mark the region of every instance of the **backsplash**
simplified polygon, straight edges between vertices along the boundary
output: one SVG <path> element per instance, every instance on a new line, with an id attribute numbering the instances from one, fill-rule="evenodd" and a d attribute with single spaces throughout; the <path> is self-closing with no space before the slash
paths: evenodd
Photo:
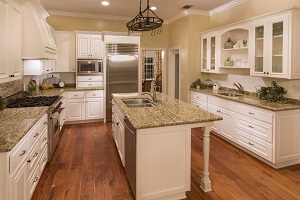
<path id="1" fill-rule="evenodd" d="M 19 80 L 3 83 L 0 84 L 0 96 L 2 96 L 4 98 L 8 97 L 17 93 L 23 91 L 23 79 L 19 79 Z"/>
<path id="2" fill-rule="evenodd" d="M 250 76 L 234 75 L 228 74 L 230 75 L 217 75 L 211 74 L 209 78 L 215 82 L 216 80 L 220 86 L 230 88 L 236 88 L 233 86 L 233 82 L 238 82 L 243 86 L 246 91 L 255 92 L 256 92 L 256 86 L 271 86 L 271 82 L 274 81 L 279 85 L 283 87 L 287 90 L 287 95 L 286 93 L 285 97 L 300 100 L 300 80 L 296 80 L 280 79 L 272 78 L 254 77 Z"/>

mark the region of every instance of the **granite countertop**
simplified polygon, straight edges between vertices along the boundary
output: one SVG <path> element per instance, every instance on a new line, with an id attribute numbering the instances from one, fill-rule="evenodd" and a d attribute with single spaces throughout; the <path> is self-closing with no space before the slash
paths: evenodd
<path id="1" fill-rule="evenodd" d="M 63 92 L 68 91 L 76 91 L 93 90 L 103 90 L 104 88 L 105 87 L 89 88 L 76 88 L 76 86 L 67 86 L 63 88 L 56 88 L 44 90 L 39 90 L 39 93 L 34 95 L 30 95 L 33 96 L 54 96 L 61 95 Z"/>
<path id="2" fill-rule="evenodd" d="M 234 91 L 236 90 L 224 89 L 220 89 L 217 94 L 211 89 L 196 89 L 192 88 L 189 90 L 204 93 L 230 100 L 239 102 L 255 106 L 274 111 L 279 111 L 295 109 L 300 109 L 300 101 L 298 100 L 289 99 L 287 103 L 282 103 L 268 102 L 264 100 L 259 99 L 256 95 L 255 93 L 245 92 L 247 93 L 239 97 L 230 97 L 219 94 L 218 93 L 227 92 L 232 93 L 238 93 Z"/>
<path id="3" fill-rule="evenodd" d="M 7 108 L 1 111 L 0 112 L 0 152 L 7 152 L 13 149 L 14 147 L 27 133 L 36 123 L 48 110 L 48 107 L 32 107 L 28 108 Z"/>
<path id="4" fill-rule="evenodd" d="M 113 98 L 115 102 L 123 112 L 135 129 L 141 129 L 158 127 L 178 125 L 187 124 L 192 124 L 206 122 L 222 120 L 222 118 L 218 116 L 208 112 L 202 109 L 198 108 L 186 103 L 167 96 L 161 93 L 157 93 L 157 98 L 162 102 L 154 104 L 157 104 L 153 107 L 137 108 L 129 108 L 123 103 L 122 99 L 135 98 L 147 98 L 147 95 L 129 96 L 114 96 Z"/>

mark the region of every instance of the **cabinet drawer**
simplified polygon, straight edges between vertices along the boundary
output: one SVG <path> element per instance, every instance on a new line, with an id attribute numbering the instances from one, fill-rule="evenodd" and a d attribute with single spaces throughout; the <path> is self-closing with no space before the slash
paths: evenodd
<path id="1" fill-rule="evenodd" d="M 42 152 L 45 147 L 47 150 L 48 136 L 48 132 L 46 128 L 44 131 L 44 132 L 41 133 L 40 142 L 40 148 Z"/>
<path id="2" fill-rule="evenodd" d="M 40 133 L 40 128 L 39 124 L 36 124 L 30 131 L 28 134 L 28 143 L 29 147 L 31 147 L 39 137 Z"/>
<path id="3" fill-rule="evenodd" d="M 93 97 L 103 97 L 103 90 L 94 90 L 90 91 L 86 91 L 85 96 L 88 97 L 92 98 Z"/>
<path id="4" fill-rule="evenodd" d="M 233 101 L 224 99 L 223 98 L 211 96 L 209 94 L 208 99 L 208 103 L 215 106 L 227 109 L 227 110 L 234 111 L 235 103 Z"/>
<path id="5" fill-rule="evenodd" d="M 71 99 L 78 98 L 84 98 L 85 96 L 85 92 L 83 91 L 78 91 L 74 92 L 67 92 L 67 98 L 70 98 L 68 99 L 73 98 Z"/>
<path id="6" fill-rule="evenodd" d="M 40 164 L 40 169 L 41 175 L 47 163 L 48 157 L 47 149 L 45 149 L 41 155 L 40 160 L 39 166 Z"/>
<path id="7" fill-rule="evenodd" d="M 209 101 L 208 100 L 208 95 L 202 93 L 196 92 L 191 92 L 191 98 L 197 100 L 195 99 L 205 102 Z"/>
<path id="8" fill-rule="evenodd" d="M 31 198 L 36 187 L 40 177 L 40 168 L 38 164 L 35 168 L 31 177 L 29 177 L 28 182 L 29 199 Z"/>
<path id="9" fill-rule="evenodd" d="M 32 176 L 33 171 L 37 164 L 39 160 L 40 156 L 39 140 L 38 142 L 37 140 L 37 142 L 33 144 L 35 145 L 31 147 L 29 152 L 28 155 L 28 161 L 27 159 L 28 165 L 28 173 L 29 177 Z"/>
<path id="10" fill-rule="evenodd" d="M 236 128 L 243 130 L 249 134 L 264 140 L 268 142 L 273 143 L 272 126 L 271 124 L 267 123 L 247 117 L 242 115 L 236 114 L 236 120 L 235 118 Z"/>
<path id="11" fill-rule="evenodd" d="M 48 116 L 46 113 L 41 119 L 39 123 L 40 129 L 39 127 L 40 132 L 43 132 L 45 128 L 48 128 Z"/>
<path id="12" fill-rule="evenodd" d="M 80 82 L 102 82 L 103 80 L 102 76 L 77 76 L 77 81 Z"/>
<path id="13" fill-rule="evenodd" d="M 18 167 L 24 162 L 26 162 L 25 159 L 27 158 L 29 146 L 28 148 L 28 140 L 26 137 L 22 142 L 18 144 L 18 147 L 14 150 L 10 156 L 10 173 L 13 174 Z"/>
<path id="14" fill-rule="evenodd" d="M 239 129 L 236 129 L 236 143 L 247 149 L 256 154 L 269 161 L 273 162 L 272 150 L 273 146 L 273 145 L 256 137 L 254 137 Z"/>
<path id="15" fill-rule="evenodd" d="M 79 88 L 86 88 L 97 87 L 101 87 L 103 86 L 103 82 L 77 82 L 78 89 Z"/>
<path id="16" fill-rule="evenodd" d="M 208 110 L 207 105 L 207 103 L 201 101 L 193 100 L 191 101 L 191 105 L 201 108 L 202 108 L 202 109 L 207 111 Z"/>
<path id="17" fill-rule="evenodd" d="M 250 117 L 255 118 L 255 119 L 263 121 L 271 124 L 273 119 L 273 114 L 269 112 L 258 109 L 252 106 L 241 105 L 237 104 L 236 107 L 236 112 L 247 116 Z"/>

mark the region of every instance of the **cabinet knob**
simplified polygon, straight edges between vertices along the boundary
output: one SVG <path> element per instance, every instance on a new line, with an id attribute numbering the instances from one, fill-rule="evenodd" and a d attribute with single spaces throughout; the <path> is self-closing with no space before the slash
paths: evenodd
<path id="1" fill-rule="evenodd" d="M 29 163 L 31 163 L 31 160 L 26 161 Z"/>
<path id="2" fill-rule="evenodd" d="M 38 152 L 36 152 L 33 156 L 33 157 L 37 157 L 38 156 Z"/>
<path id="3" fill-rule="evenodd" d="M 269 74 L 269 72 L 266 73 Z"/>
<path id="4" fill-rule="evenodd" d="M 34 137 L 37 137 L 39 134 L 40 133 L 35 133 Z"/>
<path id="5" fill-rule="evenodd" d="M 249 112 L 250 115 L 254 115 L 254 113 L 253 112 Z"/>
<path id="6" fill-rule="evenodd" d="M 34 181 L 32 182 L 34 183 L 38 181 L 38 177 L 35 177 Z"/>

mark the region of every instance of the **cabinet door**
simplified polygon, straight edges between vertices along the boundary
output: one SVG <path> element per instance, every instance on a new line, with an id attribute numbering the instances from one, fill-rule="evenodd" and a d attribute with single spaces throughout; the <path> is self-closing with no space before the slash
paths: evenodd
<path id="1" fill-rule="evenodd" d="M 268 49 L 270 50 L 269 53 L 269 65 L 267 73 L 269 73 L 271 77 L 274 77 L 283 78 L 287 77 L 288 61 L 289 46 L 288 45 L 288 38 L 289 32 L 288 34 L 289 28 L 288 30 L 289 23 L 288 16 L 280 16 L 282 17 L 275 18 L 269 21 L 269 35 L 270 40 Z"/>
<path id="2" fill-rule="evenodd" d="M 67 119 L 68 121 L 83 120 L 85 119 L 85 110 L 84 99 L 67 99 Z"/>
<path id="3" fill-rule="evenodd" d="M 0 82 L 9 77 L 8 67 L 9 57 L 8 50 L 7 52 L 8 46 L 8 41 L 9 43 L 8 37 L 9 11 L 9 6 L 8 2 L 4 0 L 0 0 L 0 42 L 1 46 L 0 51 Z"/>
<path id="4" fill-rule="evenodd" d="M 77 37 L 77 58 L 88 58 L 90 55 L 90 36 L 85 34 L 78 34 Z"/>
<path id="5" fill-rule="evenodd" d="M 56 68 L 56 72 L 75 72 L 75 40 L 74 33 L 72 32 L 61 33 L 57 32 L 59 33 L 55 33 L 55 40 L 57 48 L 57 53 Z"/>
<path id="6" fill-rule="evenodd" d="M 90 38 L 90 52 L 91 58 L 100 58 L 102 57 L 101 52 L 101 35 L 91 35 Z"/>
<path id="7" fill-rule="evenodd" d="M 120 130 L 119 135 L 119 153 L 120 157 L 123 167 L 125 167 L 125 137 L 124 126 L 123 128 L 122 123 L 120 123 L 119 132 Z"/>
<path id="8" fill-rule="evenodd" d="M 209 44 L 210 46 L 209 51 L 210 49 L 209 54 L 210 54 L 209 59 L 210 57 L 209 63 L 209 67 L 210 71 L 216 71 L 216 38 L 217 37 L 213 36 L 209 38 L 210 40 Z"/>
<path id="9" fill-rule="evenodd" d="M 86 119 L 98 119 L 103 118 L 103 98 L 86 98 Z"/>
<path id="10" fill-rule="evenodd" d="M 14 2 L 12 4 L 12 11 L 11 15 L 12 17 L 11 19 L 12 23 L 10 24 L 11 28 L 11 34 L 12 40 L 11 38 L 12 46 L 12 53 L 11 70 L 10 74 L 14 76 L 14 77 L 18 77 L 21 78 L 21 72 L 22 68 L 21 61 L 22 40 L 21 42 L 22 36 L 22 7 Z"/>
<path id="11" fill-rule="evenodd" d="M 11 194 L 12 200 L 28 199 L 28 195 L 27 190 L 28 190 L 27 185 L 28 180 L 27 179 L 27 169 L 26 165 L 27 161 L 23 162 L 19 169 L 16 172 L 16 173 L 11 176 Z"/>
<path id="12" fill-rule="evenodd" d="M 202 52 L 201 67 L 201 71 L 206 72 L 207 72 L 209 68 L 208 67 L 208 37 L 203 37 L 202 39 L 201 48 Z"/>
<path id="13" fill-rule="evenodd" d="M 221 133 L 221 122 L 223 121 L 215 121 L 212 127 L 212 130 L 217 133 Z M 208 112 L 210 112 L 216 115 L 221 116 L 222 116 L 219 109 L 218 108 L 214 106 L 208 105 Z"/>
<path id="14" fill-rule="evenodd" d="M 234 141 L 234 113 L 228 110 L 222 109 L 220 109 L 221 115 L 221 116 L 223 119 L 224 120 L 220 121 L 221 123 L 221 129 L 220 134 L 229 139 L 233 141 Z"/>

